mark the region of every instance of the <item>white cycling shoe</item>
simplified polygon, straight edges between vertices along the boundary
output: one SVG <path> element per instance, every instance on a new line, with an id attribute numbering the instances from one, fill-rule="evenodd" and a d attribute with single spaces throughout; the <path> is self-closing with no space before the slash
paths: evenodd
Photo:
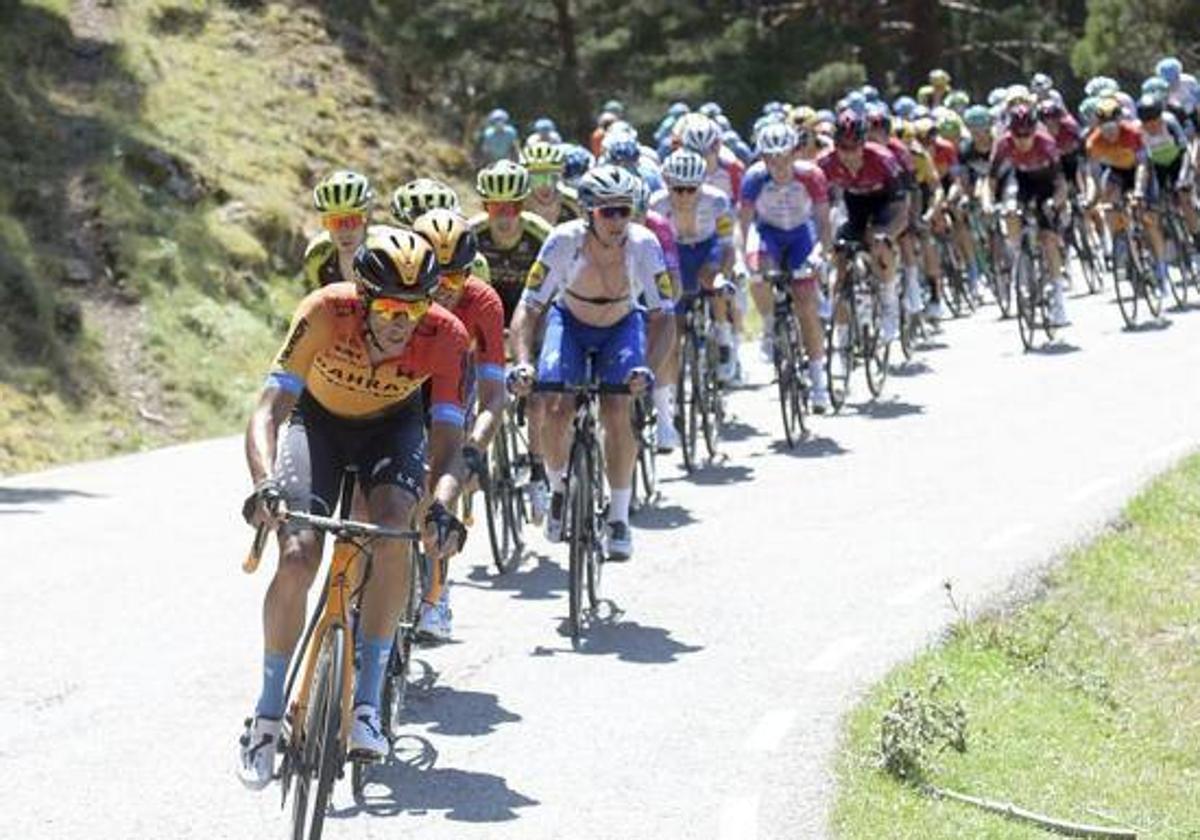
<path id="1" fill-rule="evenodd" d="M 419 635 L 440 642 L 450 641 L 452 634 L 452 614 L 448 604 L 448 595 L 444 589 L 441 598 L 436 605 L 422 601 L 420 606 L 417 629 Z"/>
<path id="2" fill-rule="evenodd" d="M 239 761 L 237 771 L 238 778 L 246 788 L 253 790 L 262 790 L 274 779 L 274 767 L 282 721 L 256 716 L 245 720 L 245 730 L 239 739 Z"/>
<path id="3" fill-rule="evenodd" d="M 657 451 L 660 453 L 669 453 L 679 446 L 679 435 L 670 419 L 664 420 L 660 420 L 657 424 Z"/>
<path id="4" fill-rule="evenodd" d="M 1064 296 L 1065 286 L 1065 281 L 1060 279 L 1055 282 L 1052 288 L 1051 297 L 1051 304 L 1049 310 L 1049 317 L 1052 327 L 1060 328 L 1068 326 L 1070 322 L 1065 310 Z"/>
<path id="5" fill-rule="evenodd" d="M 386 757 L 389 749 L 389 743 L 382 730 L 378 709 L 370 704 L 360 703 L 353 710 L 350 735 L 348 741 L 348 751 L 349 757 L 357 760 L 378 761 Z"/>
<path id="6" fill-rule="evenodd" d="M 809 401 L 813 412 L 817 414 L 823 414 L 829 411 L 831 407 L 831 401 L 829 392 L 823 376 L 814 382 L 809 393 Z"/>
<path id="7" fill-rule="evenodd" d="M 942 300 L 930 300 L 926 306 L 924 312 L 924 317 L 933 321 L 940 321 L 946 319 L 946 310 Z"/>
<path id="8" fill-rule="evenodd" d="M 549 491 L 544 481 L 534 480 L 528 485 L 531 519 L 535 526 L 540 526 L 544 520 L 549 504 Z"/>

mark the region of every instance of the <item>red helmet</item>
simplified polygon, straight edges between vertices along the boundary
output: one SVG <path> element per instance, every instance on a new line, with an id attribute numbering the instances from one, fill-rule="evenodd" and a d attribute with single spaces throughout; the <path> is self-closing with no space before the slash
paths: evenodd
<path id="1" fill-rule="evenodd" d="M 1040 119 L 1047 120 L 1061 120 L 1065 112 L 1063 107 L 1057 102 L 1053 100 L 1049 100 L 1042 103 L 1038 106 L 1038 115 Z"/>
<path id="2" fill-rule="evenodd" d="M 865 138 L 867 131 L 866 123 L 863 117 L 855 111 L 850 109 L 845 109 L 837 115 L 834 127 L 834 142 L 839 145 L 856 145 L 862 143 Z"/>
<path id="3" fill-rule="evenodd" d="M 1033 112 L 1027 105 L 1018 104 L 1009 111 L 1008 124 L 1013 134 L 1019 136 L 1028 136 L 1034 133 L 1037 121 Z"/>

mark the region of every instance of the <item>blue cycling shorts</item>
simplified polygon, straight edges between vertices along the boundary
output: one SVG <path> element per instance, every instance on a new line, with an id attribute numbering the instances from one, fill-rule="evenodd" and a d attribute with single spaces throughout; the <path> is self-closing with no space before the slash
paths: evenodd
<path id="1" fill-rule="evenodd" d="M 769 267 L 774 267 L 791 274 L 803 269 L 814 248 L 814 239 L 811 221 L 789 230 L 774 227 L 757 221 L 754 226 L 758 241 L 757 254 L 757 261 L 763 270 Z"/>
<path id="2" fill-rule="evenodd" d="M 575 385 L 585 384 L 585 359 L 587 352 L 594 350 L 598 352 L 599 382 L 609 385 L 625 385 L 635 368 L 646 368 L 646 337 L 644 313 L 636 309 L 612 326 L 598 327 L 585 324 L 577 319 L 561 304 L 556 303 L 550 309 L 547 315 L 545 336 L 538 363 L 538 379 L 541 383 Z"/>
<path id="3" fill-rule="evenodd" d="M 715 235 L 708 239 L 692 244 L 677 243 L 680 261 L 683 295 L 695 295 L 700 291 L 699 274 L 704 267 L 709 266 L 719 269 L 722 263 L 723 250 L 720 239 Z"/>

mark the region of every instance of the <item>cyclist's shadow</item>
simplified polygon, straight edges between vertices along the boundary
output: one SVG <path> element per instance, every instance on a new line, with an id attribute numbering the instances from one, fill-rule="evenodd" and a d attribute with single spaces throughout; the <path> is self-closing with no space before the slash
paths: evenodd
<path id="1" fill-rule="evenodd" d="M 521 600 L 545 600 L 554 599 L 567 590 L 567 571 L 547 555 L 527 549 L 521 567 L 499 576 L 491 565 L 476 565 L 464 580 L 457 581 L 454 585 L 487 590 L 512 593 L 513 598 Z"/>
<path id="2" fill-rule="evenodd" d="M 438 752 L 432 743 L 421 734 L 402 735 L 396 742 L 392 755 L 384 762 L 367 769 L 363 792 L 348 807 L 332 808 L 330 817 L 343 819 L 365 814 L 376 817 L 394 817 L 402 814 L 425 815 L 433 811 L 441 811 L 448 820 L 472 822 L 501 822 L 516 819 L 521 815 L 516 810 L 541 803 L 512 789 L 503 777 L 491 774 L 436 767 Z"/>

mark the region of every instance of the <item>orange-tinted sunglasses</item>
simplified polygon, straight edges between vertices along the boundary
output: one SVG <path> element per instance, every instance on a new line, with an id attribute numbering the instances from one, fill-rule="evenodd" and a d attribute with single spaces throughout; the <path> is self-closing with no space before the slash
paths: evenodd
<path id="1" fill-rule="evenodd" d="M 521 204 L 517 202 L 485 202 L 484 207 L 489 216 L 496 216 L 509 217 L 518 215 L 521 209 Z"/>
<path id="2" fill-rule="evenodd" d="M 354 230 L 366 224 L 366 214 L 361 212 L 353 211 L 351 212 L 333 213 L 323 214 L 321 218 L 321 224 L 327 231 L 337 231 Z"/>
<path id="3" fill-rule="evenodd" d="M 370 304 L 370 311 L 385 321 L 390 321 L 398 317 L 403 316 L 410 320 L 418 320 L 426 314 L 431 304 L 430 299 L 425 299 L 410 301 L 380 297 L 372 300 Z"/>
<path id="4" fill-rule="evenodd" d="M 439 284 L 448 290 L 457 292 L 463 288 L 470 274 L 469 270 L 457 270 L 453 271 L 444 271 L 439 274 Z"/>

